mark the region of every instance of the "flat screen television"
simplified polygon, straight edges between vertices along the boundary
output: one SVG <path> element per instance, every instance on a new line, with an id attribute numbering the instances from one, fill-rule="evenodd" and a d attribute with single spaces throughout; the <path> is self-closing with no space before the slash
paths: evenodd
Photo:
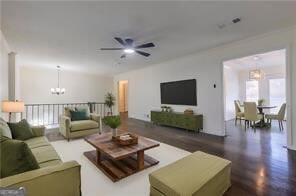
<path id="1" fill-rule="evenodd" d="M 161 94 L 161 104 L 165 104 L 184 105 L 192 105 L 196 106 L 197 104 L 196 82 L 196 79 L 189 79 L 191 80 L 187 80 L 168 82 L 162 83 L 160 84 Z"/>

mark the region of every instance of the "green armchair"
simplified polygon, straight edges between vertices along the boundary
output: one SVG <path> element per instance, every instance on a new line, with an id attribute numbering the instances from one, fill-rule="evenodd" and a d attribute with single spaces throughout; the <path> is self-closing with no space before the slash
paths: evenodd
<path id="1" fill-rule="evenodd" d="M 96 133 L 101 133 L 102 127 L 102 121 L 100 116 L 96 114 L 92 113 L 89 114 L 89 119 L 87 120 L 82 120 L 72 121 L 69 112 L 68 113 L 69 108 L 65 108 L 64 110 L 64 114 L 60 116 L 60 120 L 59 129 L 60 132 L 68 141 L 72 138 L 76 138 L 81 137 L 88 135 L 90 135 Z"/>

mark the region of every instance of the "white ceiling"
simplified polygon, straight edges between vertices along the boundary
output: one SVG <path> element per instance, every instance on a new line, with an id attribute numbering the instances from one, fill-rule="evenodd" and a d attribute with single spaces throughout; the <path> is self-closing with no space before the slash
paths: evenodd
<path id="1" fill-rule="evenodd" d="M 172 2 L 91 2 L 59 2 L 55 1 L 45 2 L 4 1 L 2 5 L 2 25 L 1 29 L 12 49 L 18 53 L 21 65 L 30 66 L 41 66 L 55 68 L 58 63 L 64 69 L 70 69 L 102 74 L 113 74 L 146 66 L 188 54 L 259 34 L 294 25 L 296 24 L 296 2 Z M 119 51 L 99 51 L 100 47 L 119 47 L 118 43 L 113 38 L 114 36 L 131 37 L 139 44 L 153 41 L 157 47 L 144 50 L 150 52 L 151 56 L 147 58 L 137 55 L 132 55 L 118 64 L 120 55 Z M 235 25 L 229 25 L 234 17 L 242 17 L 242 22 Z M 227 24 L 225 29 L 218 29 L 217 24 Z"/>
<path id="2" fill-rule="evenodd" d="M 278 50 L 265 53 L 259 54 L 254 55 L 240 58 L 231 60 L 224 62 L 224 66 L 237 70 L 248 70 L 258 68 L 278 67 L 281 66 L 285 69 L 286 61 L 286 51 L 287 50 L 283 49 L 282 50 Z"/>

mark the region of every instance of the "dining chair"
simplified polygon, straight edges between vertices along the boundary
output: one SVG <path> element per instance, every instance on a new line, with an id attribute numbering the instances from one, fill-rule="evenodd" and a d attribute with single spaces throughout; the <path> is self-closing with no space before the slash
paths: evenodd
<path id="1" fill-rule="evenodd" d="M 248 124 L 249 127 L 249 123 L 251 125 L 254 130 L 255 132 L 256 130 L 256 123 L 257 121 L 261 121 L 263 119 L 263 115 L 259 114 L 258 115 L 256 102 L 244 102 L 244 107 L 245 123 L 245 131 Z"/>
<path id="2" fill-rule="evenodd" d="M 270 125 L 271 126 L 272 119 L 273 120 L 278 120 L 280 131 L 284 130 L 283 123 L 283 121 L 285 117 L 286 107 L 286 103 L 283 103 L 280 108 L 280 109 L 277 114 L 266 114 L 265 116 L 267 120 L 267 121 Z"/>
<path id="3" fill-rule="evenodd" d="M 235 108 L 235 125 L 237 125 L 237 121 L 238 119 L 240 120 L 240 124 L 241 124 L 241 120 L 245 119 L 244 118 L 244 113 L 241 108 L 240 105 L 240 104 L 239 100 L 235 100 L 234 102 Z"/>

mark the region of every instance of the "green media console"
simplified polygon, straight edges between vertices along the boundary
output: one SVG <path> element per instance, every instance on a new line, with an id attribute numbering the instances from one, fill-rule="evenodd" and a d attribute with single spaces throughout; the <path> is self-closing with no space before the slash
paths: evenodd
<path id="1" fill-rule="evenodd" d="M 202 130 L 203 128 L 203 115 L 201 114 L 188 114 L 173 112 L 152 111 L 151 111 L 151 121 L 156 124 L 162 125 L 175 127 L 199 132 L 201 128 Z"/>

